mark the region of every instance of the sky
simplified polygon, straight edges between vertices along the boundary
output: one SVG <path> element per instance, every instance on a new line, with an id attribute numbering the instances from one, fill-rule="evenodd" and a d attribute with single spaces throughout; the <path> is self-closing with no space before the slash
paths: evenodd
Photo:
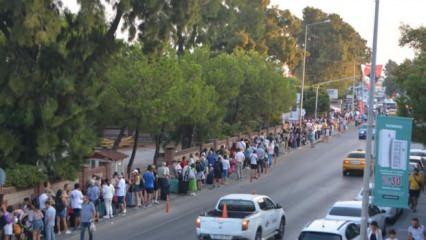
<path id="1" fill-rule="evenodd" d="M 426 0 L 381 0 L 380 5 L 378 39 L 377 64 L 385 64 L 390 59 L 400 63 L 406 59 L 410 59 L 414 57 L 414 51 L 405 47 L 400 47 L 398 43 L 400 37 L 399 26 L 406 23 L 412 27 L 426 26 Z M 297 17 L 301 18 L 303 9 L 308 6 L 318 8 L 327 13 L 335 13 L 340 15 L 344 21 L 353 26 L 356 31 L 358 31 L 363 38 L 368 41 L 368 46 L 372 48 L 373 32 L 374 14 L 375 0 L 271 0 L 271 5 L 277 5 L 282 9 L 288 9 Z"/>

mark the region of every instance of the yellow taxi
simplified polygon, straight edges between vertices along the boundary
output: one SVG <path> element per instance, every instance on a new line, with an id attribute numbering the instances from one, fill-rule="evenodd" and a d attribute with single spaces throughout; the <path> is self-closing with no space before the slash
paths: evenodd
<path id="1" fill-rule="evenodd" d="M 365 156 L 366 154 L 364 150 L 358 149 L 360 150 L 352 151 L 344 158 L 343 163 L 343 176 L 345 176 L 355 172 L 358 173 L 363 173 L 363 172 L 365 165 Z"/>

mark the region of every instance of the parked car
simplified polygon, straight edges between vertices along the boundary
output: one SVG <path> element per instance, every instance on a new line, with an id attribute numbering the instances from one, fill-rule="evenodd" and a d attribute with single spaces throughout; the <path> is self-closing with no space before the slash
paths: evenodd
<path id="1" fill-rule="evenodd" d="M 423 164 L 424 165 L 426 165 L 426 150 L 424 149 L 410 149 L 410 156 L 416 156 L 421 157 Z"/>
<path id="2" fill-rule="evenodd" d="M 285 213 L 281 206 L 275 203 L 268 197 L 263 195 L 243 194 L 229 194 L 219 199 L 214 209 L 199 216 L 196 220 L 196 232 L 198 239 L 252 239 L 256 240 L 265 239 L 272 237 L 276 239 L 282 239 L 285 231 L 286 218 Z M 227 214 L 224 214 L 224 206 L 226 206 Z"/>
<path id="3" fill-rule="evenodd" d="M 365 124 L 361 126 L 358 131 L 358 136 L 359 140 L 366 139 L 367 139 L 367 124 L 366 126 Z M 374 139 L 375 135 L 375 126 L 373 126 L 373 132 L 372 139 Z"/>
<path id="4" fill-rule="evenodd" d="M 390 224 L 394 224 L 396 222 L 403 212 L 403 209 L 391 207 L 387 207 L 377 206 L 380 210 L 384 210 L 385 212 L 385 218 L 386 216 L 385 222 Z M 369 203 L 372 204 L 373 204 L 373 195 L 374 183 L 370 183 L 369 192 Z M 357 201 L 362 201 L 363 193 L 363 188 L 362 187 L 357 196 L 353 199 Z"/>
<path id="5" fill-rule="evenodd" d="M 418 156 L 423 158 L 421 159 L 426 159 L 426 149 L 410 149 L 410 156 Z"/>
<path id="6" fill-rule="evenodd" d="M 305 227 L 300 234 L 298 240 L 356 240 L 360 239 L 359 234 L 360 236 L 360 230 L 359 225 L 354 222 L 343 220 L 335 220 L 321 219 L 317 219 L 312 222 Z"/>
<path id="7" fill-rule="evenodd" d="M 424 167 L 422 159 L 422 157 L 418 156 L 410 156 L 409 158 L 409 162 L 412 163 L 413 163 L 417 164 L 418 168 L 420 171 L 424 171 L 425 170 Z"/>
<path id="8" fill-rule="evenodd" d="M 346 220 L 356 222 L 354 223 L 360 224 L 361 222 L 362 201 L 338 201 L 333 205 L 326 216 L 326 219 L 335 220 Z M 384 210 L 380 210 L 377 206 L 369 205 L 369 211 L 368 215 L 369 217 L 368 222 L 376 221 L 383 234 L 387 233 L 386 232 L 386 218 Z"/>

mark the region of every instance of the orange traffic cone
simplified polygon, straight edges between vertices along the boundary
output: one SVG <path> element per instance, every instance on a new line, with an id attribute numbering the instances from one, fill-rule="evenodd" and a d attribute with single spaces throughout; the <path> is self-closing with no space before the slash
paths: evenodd
<path id="1" fill-rule="evenodd" d="M 166 205 L 165 212 L 168 213 L 170 212 L 170 206 L 169 195 L 167 195 L 166 201 Z"/>
<path id="2" fill-rule="evenodd" d="M 227 206 L 228 205 L 224 204 L 222 214 L 222 218 L 228 218 L 228 213 Z"/>

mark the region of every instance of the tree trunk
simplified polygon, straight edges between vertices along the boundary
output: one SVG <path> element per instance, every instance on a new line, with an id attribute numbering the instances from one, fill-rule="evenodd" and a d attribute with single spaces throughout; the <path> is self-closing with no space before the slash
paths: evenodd
<path id="1" fill-rule="evenodd" d="M 127 168 L 127 174 L 129 177 L 133 166 L 133 165 L 135 157 L 138 144 L 139 132 L 139 126 L 137 126 L 135 130 L 134 138 L 134 142 L 131 156 L 128 163 Z"/>
<path id="2" fill-rule="evenodd" d="M 120 131 L 117 137 L 114 142 L 113 147 L 112 145 L 112 150 L 116 150 L 118 149 L 122 139 L 124 135 L 124 130 L 125 132 L 126 127 L 122 126 L 124 127 L 120 128 Z"/>
<path id="3" fill-rule="evenodd" d="M 157 165 L 160 154 L 159 150 L 160 152 L 161 140 L 161 135 L 162 133 L 158 134 L 155 134 L 154 138 L 155 142 L 155 151 L 153 161 L 153 163 L 156 167 Z"/>
<path id="4" fill-rule="evenodd" d="M 184 53 L 184 41 L 185 43 L 182 31 L 182 28 L 179 24 L 177 27 L 177 39 L 178 37 L 177 44 L 178 48 L 177 52 L 179 56 L 183 55 Z"/>
<path id="5" fill-rule="evenodd" d="M 191 125 L 183 125 L 182 128 L 182 138 L 181 142 L 182 148 L 183 149 L 191 147 L 192 143 L 193 133 L 194 127 Z"/>

